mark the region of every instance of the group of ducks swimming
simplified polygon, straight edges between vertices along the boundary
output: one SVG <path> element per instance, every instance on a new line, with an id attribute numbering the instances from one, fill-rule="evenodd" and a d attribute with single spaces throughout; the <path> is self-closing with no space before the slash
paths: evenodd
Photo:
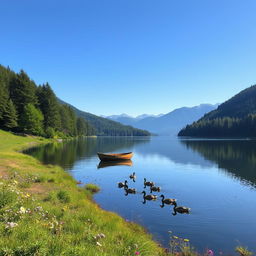
<path id="1" fill-rule="evenodd" d="M 164 207 L 165 204 L 174 206 L 173 211 L 174 209 L 173 215 L 175 215 L 178 213 L 182 213 L 180 214 L 187 213 L 187 215 L 190 211 L 190 208 L 183 206 L 177 206 L 177 200 L 172 198 L 165 198 L 165 197 L 162 193 L 161 195 L 162 201 L 162 205 L 160 205 L 160 207 Z M 129 182 L 126 180 L 123 182 L 119 182 L 118 185 L 119 188 L 124 188 L 126 195 L 131 194 L 136 194 L 136 192 L 137 192 L 135 188 L 129 188 L 127 184 Z M 155 183 L 151 181 L 147 181 L 145 177 L 144 180 L 144 189 L 147 187 L 150 187 L 150 193 L 155 192 L 159 192 L 161 191 L 161 187 L 157 186 L 155 186 Z M 145 190 L 142 191 L 144 202 L 143 202 L 145 205 L 146 201 L 147 200 L 157 200 L 157 195 L 150 194 L 146 194 L 146 192 Z M 128 177 L 134 181 L 135 183 L 136 177 L 135 172 Z"/>

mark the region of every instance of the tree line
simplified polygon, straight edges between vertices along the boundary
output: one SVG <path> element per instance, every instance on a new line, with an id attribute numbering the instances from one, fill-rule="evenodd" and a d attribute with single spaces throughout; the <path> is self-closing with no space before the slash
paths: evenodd
<path id="1" fill-rule="evenodd" d="M 243 118 L 234 118 L 228 117 L 209 119 L 202 118 L 202 119 L 192 124 L 187 126 L 179 132 L 178 136 L 184 136 L 207 137 L 256 137 L 256 114 L 249 114 Z"/>
<path id="2" fill-rule="evenodd" d="M 83 118 L 77 117 L 73 109 L 67 105 L 59 103 L 57 98 L 51 87 L 48 83 L 37 86 L 22 69 L 18 74 L 13 71 L 8 67 L 6 68 L 0 64 L 0 129 L 2 129 L 14 132 L 23 133 L 42 136 L 51 138 L 56 137 L 70 137 L 84 135 L 95 135 L 95 130 L 93 126 Z"/>

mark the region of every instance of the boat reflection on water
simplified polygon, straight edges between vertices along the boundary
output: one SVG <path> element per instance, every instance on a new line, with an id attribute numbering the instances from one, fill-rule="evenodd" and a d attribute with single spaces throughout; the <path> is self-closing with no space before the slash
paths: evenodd
<path id="1" fill-rule="evenodd" d="M 117 160 L 115 161 L 100 161 L 100 162 L 97 167 L 98 169 L 107 167 L 116 166 L 132 166 L 133 164 L 134 163 L 130 160 Z"/>

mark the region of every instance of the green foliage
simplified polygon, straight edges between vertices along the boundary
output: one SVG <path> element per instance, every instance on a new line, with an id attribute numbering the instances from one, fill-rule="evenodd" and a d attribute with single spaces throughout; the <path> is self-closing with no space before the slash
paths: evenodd
<path id="1" fill-rule="evenodd" d="M 15 107 L 11 99 L 9 99 L 6 104 L 5 110 L 3 116 L 3 126 L 4 128 L 10 130 L 8 129 L 12 129 L 16 127 L 17 127 L 17 115 Z"/>
<path id="2" fill-rule="evenodd" d="M 59 105 L 57 101 L 57 99 L 53 91 L 48 83 L 45 83 L 47 84 L 38 87 L 37 90 L 37 94 L 40 108 L 45 118 L 44 119 L 44 126 L 46 129 L 50 127 L 56 130 L 59 130 L 61 125 L 60 120 Z"/>
<path id="3" fill-rule="evenodd" d="M 60 190 L 57 194 L 57 198 L 58 198 L 60 202 L 65 203 L 69 203 L 71 200 L 70 196 L 68 192 L 64 190 Z"/>
<path id="4" fill-rule="evenodd" d="M 96 193 L 100 191 L 100 189 L 97 185 L 93 184 L 86 184 L 85 189 L 91 192 L 92 193 Z"/>
<path id="5" fill-rule="evenodd" d="M 121 123 L 117 122 L 101 117 L 92 114 L 87 112 L 82 111 L 70 105 L 70 106 L 75 112 L 77 116 L 82 118 L 86 120 L 91 125 L 92 125 L 94 129 L 88 128 L 89 129 L 87 130 L 91 132 L 86 135 L 91 135 L 96 133 L 96 135 L 101 136 L 150 136 L 150 133 L 147 131 L 135 128 L 131 126 L 123 125 Z M 65 102 L 58 100 L 63 103 Z"/>
<path id="6" fill-rule="evenodd" d="M 16 198 L 16 194 L 12 191 L 8 190 L 6 187 L 2 187 L 2 189 L 0 191 L 0 209 L 7 205 L 7 204 L 11 204 L 15 199 Z"/>
<path id="7" fill-rule="evenodd" d="M 10 95 L 10 96 L 16 107 L 18 114 L 21 115 L 24 110 L 24 107 L 29 104 L 33 105 L 37 104 L 37 98 L 35 93 L 36 91 L 36 86 L 34 82 L 30 80 L 30 79 L 26 73 L 22 70 L 10 81 L 9 89 Z"/>
<path id="8" fill-rule="evenodd" d="M 8 101 L 8 97 L 9 97 L 7 88 L 4 83 L 0 80 L 0 122 L 4 121 L 3 120 L 3 116 L 6 110 L 6 105 Z"/>
<path id="9" fill-rule="evenodd" d="M 77 125 L 79 125 L 79 135 L 95 135 L 95 130 L 86 120 L 78 121 L 75 113 L 71 107 L 66 105 L 60 104 L 56 96 L 48 83 L 41 86 L 36 85 L 23 70 L 16 74 L 7 67 L 0 65 L 0 129 L 3 129 L 37 135 L 45 136 L 49 138 L 56 138 L 60 137 L 64 138 L 77 136 Z"/>
<path id="10" fill-rule="evenodd" d="M 43 135 L 43 121 L 44 117 L 40 110 L 36 109 L 34 105 L 30 104 L 29 104 L 24 107 L 24 111 L 21 116 L 21 125 L 23 129 L 26 133 L 37 135 Z"/>

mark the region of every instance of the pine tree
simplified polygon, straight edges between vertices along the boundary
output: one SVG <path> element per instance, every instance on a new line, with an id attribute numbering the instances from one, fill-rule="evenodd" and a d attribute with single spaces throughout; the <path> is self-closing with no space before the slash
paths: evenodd
<path id="1" fill-rule="evenodd" d="M 29 104 L 37 105 L 37 98 L 35 93 L 36 91 L 36 86 L 34 82 L 30 80 L 27 74 L 22 70 L 21 70 L 19 74 L 17 74 L 15 78 L 10 81 L 10 96 L 17 109 L 18 114 L 19 118 L 20 116 L 24 110 L 24 107 Z M 20 117 L 19 120 L 20 122 Z"/>
<path id="2" fill-rule="evenodd" d="M 13 128 L 17 127 L 17 115 L 15 107 L 11 99 L 10 98 L 7 102 L 5 110 L 3 116 L 3 127 L 8 130 L 12 130 Z"/>
<path id="3" fill-rule="evenodd" d="M 77 128 L 77 135 L 81 136 L 83 135 L 87 135 L 87 126 L 86 122 L 83 118 L 79 117 L 79 119 L 78 117 L 76 122 Z"/>
<path id="4" fill-rule="evenodd" d="M 38 98 L 39 102 L 39 106 L 44 116 L 44 126 L 46 130 L 49 126 L 50 127 L 56 130 L 60 130 L 61 124 L 59 109 L 59 104 L 55 95 L 53 91 L 48 83 L 46 83 L 46 84 L 39 87 L 37 91 Z"/>
<path id="5" fill-rule="evenodd" d="M 31 104 L 27 104 L 24 108 L 24 112 L 22 114 L 21 119 L 21 123 L 23 131 L 29 134 L 39 135 L 43 135 L 43 115 L 40 110 L 35 108 L 35 106 Z"/>
<path id="6" fill-rule="evenodd" d="M 2 81 L 0 81 L 0 127 L 2 126 L 3 118 L 4 112 L 5 114 L 6 107 L 8 100 L 8 91 L 6 87 Z"/>

